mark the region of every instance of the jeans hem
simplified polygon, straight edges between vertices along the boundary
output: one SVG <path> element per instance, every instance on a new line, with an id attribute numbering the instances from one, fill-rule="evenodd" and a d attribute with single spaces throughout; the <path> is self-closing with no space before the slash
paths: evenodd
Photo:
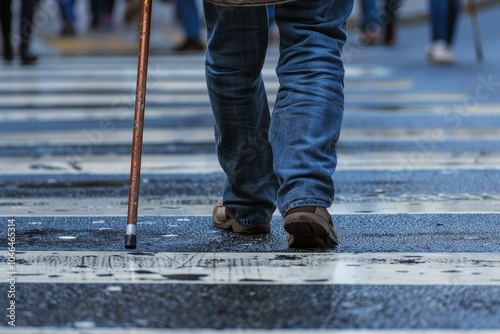
<path id="1" fill-rule="evenodd" d="M 296 201 L 287 204 L 282 207 L 284 208 L 280 211 L 283 217 L 285 216 L 288 211 L 294 208 L 298 207 L 307 206 L 311 206 L 328 208 L 330 207 L 332 203 L 331 199 L 304 199 Z"/>
<path id="2" fill-rule="evenodd" d="M 238 220 L 239 224 L 245 226 L 249 226 L 253 227 L 266 226 L 270 225 L 270 221 L 265 222 L 257 222 L 253 220 L 249 220 L 245 219 L 246 220 Z"/>

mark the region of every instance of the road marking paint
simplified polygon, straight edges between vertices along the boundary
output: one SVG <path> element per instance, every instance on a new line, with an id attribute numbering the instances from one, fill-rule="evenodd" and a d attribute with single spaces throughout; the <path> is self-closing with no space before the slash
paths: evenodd
<path id="1" fill-rule="evenodd" d="M 31 121 L 90 121 L 94 120 L 103 121 L 120 121 L 133 119 L 134 115 L 134 106 L 131 104 L 111 108 L 107 107 L 99 108 L 87 108 L 77 107 L 68 109 L 62 108 L 56 111 L 52 110 L 45 110 L 41 113 L 39 109 L 28 109 L 16 108 L 16 113 L 0 113 L 0 122 Z M 152 107 L 147 108 L 147 118 L 172 118 L 207 115 L 212 115 L 212 111 L 210 107 L 196 107 L 179 105 L 174 108 Z"/>
<path id="2" fill-rule="evenodd" d="M 124 130 L 118 130 L 112 129 L 98 129 L 62 131 L 30 132 L 0 133 L 0 141 L 3 145 L 8 144 L 12 147 L 12 144 L 17 145 L 29 145 L 52 144 L 92 146 L 119 144 L 125 144 L 130 145 L 132 133 L 132 129 Z M 179 129 L 173 128 L 171 129 L 150 129 L 144 132 L 144 144 L 171 143 L 215 143 L 213 129 L 207 128 L 187 128 Z"/>
<path id="3" fill-rule="evenodd" d="M 66 77 L 105 77 L 109 78 L 115 76 L 134 78 L 137 74 L 137 67 L 132 64 L 120 63 L 119 66 L 111 66 L 108 64 L 102 64 L 96 61 L 92 67 L 82 68 L 81 64 L 78 64 L 78 68 L 70 64 L 65 69 L 62 63 L 52 68 L 47 66 L 30 68 L 29 70 L 21 68 L 0 67 L 0 76 L 8 80 L 26 77 L 35 78 L 39 77 L 43 78 Z M 197 63 L 192 63 L 188 66 L 182 66 L 182 61 L 176 66 L 168 66 L 164 64 L 150 62 L 150 66 L 149 75 L 153 82 L 164 80 L 170 76 L 197 77 L 204 79 L 205 75 L 203 58 Z M 345 65 L 345 74 L 347 79 L 354 78 L 363 78 L 365 81 L 370 78 L 377 78 L 386 77 L 391 74 L 391 69 L 384 67 L 367 64 Z M 276 74 L 274 66 L 266 64 L 262 71 L 263 78 L 276 78 Z"/>
<path id="4" fill-rule="evenodd" d="M 400 171 L 435 170 L 439 169 L 452 170 L 500 170 L 500 153 L 492 153 L 488 155 L 468 152 L 461 154 L 408 152 L 404 153 L 367 153 L 347 154 L 339 153 L 337 171 Z M 0 174 L 5 175 L 27 175 L 31 174 L 58 175 L 62 174 L 69 175 L 87 174 L 94 175 L 126 175 L 130 173 L 130 157 L 126 155 L 114 155 L 112 164 L 109 155 L 99 155 L 79 157 L 68 150 L 68 155 L 55 155 L 38 157 L 2 157 L 0 164 Z M 215 154 L 194 154 L 143 154 L 142 159 L 142 165 L 141 170 L 143 174 L 151 173 L 160 174 L 193 174 L 220 173 L 222 170 Z M 148 183 L 148 179 L 144 178 L 142 183 Z"/>
<path id="5" fill-rule="evenodd" d="M 42 114 L 40 110 L 32 108 L 20 108 L 16 106 L 16 113 L 4 113 L 0 114 L 0 122 L 29 121 L 51 121 L 55 120 L 59 121 L 84 120 L 88 121 L 93 120 L 120 120 L 133 119 L 134 105 L 131 103 L 118 106 L 95 108 L 84 108 L 76 106 L 70 109 L 62 108 L 55 111 L 50 109 L 44 110 Z M 383 117 L 389 114 L 404 117 L 413 117 L 418 116 L 422 117 L 432 115 L 445 115 L 449 110 L 449 106 L 435 104 L 437 105 L 422 105 L 402 106 L 395 110 L 380 108 L 376 106 L 365 106 L 361 108 L 354 107 L 346 109 L 347 117 L 353 115 L 365 117 Z M 194 107 L 190 105 L 185 106 L 179 105 L 174 108 L 170 108 L 151 106 L 147 107 L 147 118 L 170 117 L 182 117 L 200 115 L 213 115 L 210 106 L 206 106 Z M 479 117 L 500 114 L 500 105 L 496 104 L 478 106 L 472 117 Z"/>
<path id="6" fill-rule="evenodd" d="M 101 66 L 97 65 L 91 68 L 82 69 L 77 66 L 66 68 L 59 67 L 55 68 L 39 67 L 34 67 L 27 70 L 16 68 L 10 70 L 6 69 L 0 70 L 0 75 L 7 80 L 13 81 L 17 81 L 21 78 L 29 77 L 34 79 L 57 78 L 68 77 L 72 78 L 77 77 L 84 78 L 93 77 L 91 78 L 102 77 L 109 79 L 116 77 L 120 77 L 124 80 L 130 80 L 135 83 L 134 79 L 137 75 L 137 68 L 133 66 L 121 66 L 110 69 L 107 65 Z M 183 67 L 181 63 L 175 68 L 173 67 L 167 68 L 160 65 L 157 66 L 153 65 L 149 67 L 149 78 L 153 78 L 152 82 L 165 80 L 180 76 L 184 78 L 199 78 L 203 81 L 205 78 L 203 63 L 197 65 L 192 64 L 189 68 Z M 264 78 L 276 78 L 275 69 L 268 67 L 263 69 L 262 73 Z M 362 70 L 356 70 L 356 74 Z"/>
<path id="7" fill-rule="evenodd" d="M 329 209 L 330 214 L 339 215 L 408 214 L 500 214 L 500 196 L 493 194 L 470 195 L 454 194 L 443 195 L 421 194 L 390 196 L 376 193 L 374 188 L 374 196 L 353 196 L 337 195 L 334 204 Z M 35 217 L 44 216 L 87 217 L 115 217 L 123 215 L 127 212 L 128 199 L 124 197 L 107 197 L 103 198 L 81 198 L 77 200 L 69 198 L 34 198 L 12 199 L 0 199 L 0 217 Z M 139 204 L 139 216 L 144 217 L 157 217 L 176 216 L 180 217 L 201 216 L 210 216 L 218 197 L 188 198 L 141 198 Z M 279 212 L 275 211 L 274 216 L 280 216 Z"/>
<path id="8" fill-rule="evenodd" d="M 124 94 L 118 94 L 94 95 L 90 98 L 86 95 L 70 93 L 62 95 L 60 94 L 48 94 L 23 96 L 13 95 L 2 97 L 2 107 L 12 107 L 19 106 L 26 107 L 30 106 L 45 107 L 54 107 L 72 105 L 80 107 L 85 106 L 97 106 L 108 105 L 114 107 L 129 101 L 131 97 Z M 379 93 L 374 94 L 364 93 L 351 93 L 347 90 L 346 95 L 346 101 L 363 101 L 364 104 L 374 102 L 386 101 L 390 100 L 395 102 L 402 101 L 406 103 L 412 102 L 421 103 L 424 101 L 427 103 L 444 102 L 458 102 L 468 97 L 468 94 L 458 93 Z M 209 105 L 209 100 L 207 92 L 199 92 L 197 95 L 190 92 L 171 94 L 154 92 L 148 93 L 147 100 L 148 104 L 167 104 L 171 103 L 200 104 L 204 103 Z M 269 102 L 272 103 L 275 101 L 275 96 L 270 93 Z"/>
<path id="9" fill-rule="evenodd" d="M 367 253 L 359 254 L 337 253 L 164 253 L 61 251 L 27 251 L 16 255 L 16 269 L 19 283 L 93 283 L 105 284 L 114 283 L 169 284 L 189 284 L 316 285 L 455 285 L 500 286 L 500 254 L 492 253 Z M 4 266 L 7 262 L 7 257 L 3 254 L 0 259 Z M 7 280 L 7 274 L 3 271 L 0 281 Z"/>
<path id="10" fill-rule="evenodd" d="M 113 121 L 108 119 L 101 124 L 96 124 L 96 129 L 31 131 L 4 132 L 0 134 L 0 141 L 1 145 L 17 146 L 49 144 L 54 145 L 87 145 L 94 146 L 116 144 L 130 144 L 132 129 L 113 129 Z M 368 129 L 356 130 L 346 128 L 343 132 L 340 142 L 357 141 L 366 141 L 368 137 L 373 141 L 384 141 L 415 142 L 415 150 L 419 151 L 423 150 L 416 144 L 428 142 L 437 145 L 442 142 L 476 139 L 488 142 L 497 142 L 500 138 L 500 131 L 496 129 L 458 129 L 442 131 L 443 139 L 438 142 L 430 140 L 437 131 L 427 129 L 405 130 L 401 129 L 381 130 Z M 209 127 L 191 128 L 150 129 L 144 132 L 144 144 L 177 143 L 215 143 L 213 129 Z"/>
<path id="11" fill-rule="evenodd" d="M 103 93 L 110 91 L 123 90 L 123 94 L 135 92 L 135 81 L 111 80 L 106 78 L 99 80 L 95 78 L 90 78 L 86 80 L 65 82 L 63 81 L 27 81 L 0 82 L 0 93 L 23 93 L 24 96 L 33 94 L 28 92 L 24 93 L 26 90 L 30 91 L 59 93 L 70 92 L 76 93 L 79 92 L 84 93 L 89 90 L 95 91 L 100 89 Z M 174 80 L 154 81 L 148 89 L 151 91 L 165 90 L 165 94 L 171 91 L 183 91 L 204 93 L 208 90 L 204 80 L 188 80 L 188 77 L 183 80 Z M 408 80 L 374 80 L 361 82 L 351 81 L 346 82 L 345 86 L 346 90 L 354 89 L 361 90 L 403 90 L 411 88 L 412 82 Z M 279 87 L 279 82 L 276 80 L 266 80 L 266 92 L 276 92 Z"/>

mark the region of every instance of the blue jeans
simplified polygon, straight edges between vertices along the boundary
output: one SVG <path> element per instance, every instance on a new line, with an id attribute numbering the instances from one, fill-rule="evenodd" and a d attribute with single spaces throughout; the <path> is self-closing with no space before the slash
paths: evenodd
<path id="1" fill-rule="evenodd" d="M 200 18 L 198 14 L 198 10 L 196 5 L 195 0 L 178 0 L 176 3 L 177 12 L 179 16 L 187 39 L 196 39 L 200 38 Z"/>
<path id="2" fill-rule="evenodd" d="M 63 18 L 64 23 L 73 25 L 76 21 L 76 17 L 74 9 L 76 0 L 58 0 L 58 2 L 62 18 Z"/>
<path id="3" fill-rule="evenodd" d="M 207 31 L 206 77 L 209 95 L 215 119 L 215 136 L 218 159 L 227 177 L 223 193 L 224 204 L 236 219 L 243 225 L 260 225 L 269 223 L 277 206 L 283 216 L 292 208 L 300 206 L 315 206 L 328 207 L 333 203 L 334 191 L 333 174 L 337 164 L 336 147 L 341 128 L 344 104 L 344 70 L 341 53 L 346 40 L 346 21 L 353 7 L 353 0 L 294 1 L 276 6 L 275 16 L 280 35 L 280 57 L 276 70 L 280 84 L 273 113 L 271 117 L 261 71 L 265 58 L 268 40 L 268 17 L 266 7 L 220 7 L 204 2 Z"/>
<path id="4" fill-rule="evenodd" d="M 432 31 L 432 41 L 441 40 L 445 40 L 448 44 L 452 45 L 457 20 L 461 4 L 460 0 L 429 0 L 430 12 Z"/>
<path id="5" fill-rule="evenodd" d="M 379 9 L 376 0 L 362 0 L 361 3 L 362 18 L 361 21 L 361 27 L 360 27 L 362 31 L 373 31 L 380 30 L 379 13 Z"/>

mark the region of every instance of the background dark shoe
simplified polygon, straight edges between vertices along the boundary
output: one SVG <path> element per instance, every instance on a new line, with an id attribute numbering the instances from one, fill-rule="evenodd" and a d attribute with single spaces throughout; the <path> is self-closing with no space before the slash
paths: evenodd
<path id="1" fill-rule="evenodd" d="M 71 37 L 76 36 L 76 31 L 73 25 L 69 24 L 65 24 L 61 30 L 60 35 L 63 37 Z"/>
<path id="2" fill-rule="evenodd" d="M 3 52 L 3 56 L 6 61 L 12 61 L 14 56 L 14 53 L 13 49 L 12 44 L 8 43 L 4 45 Z"/>
<path id="3" fill-rule="evenodd" d="M 303 248 L 335 248 L 338 244 L 338 237 L 333 227 L 333 223 L 331 217 L 326 208 L 320 207 L 304 207 L 295 208 L 288 211 L 285 217 L 284 229 L 289 233 L 288 242 L 290 247 Z"/>
<path id="4" fill-rule="evenodd" d="M 173 49 L 173 51 L 178 52 L 197 52 L 204 51 L 206 47 L 202 41 L 198 39 L 187 39 L 181 44 Z"/>
<path id="5" fill-rule="evenodd" d="M 393 45 L 395 40 L 395 27 L 393 22 L 391 22 L 385 27 L 384 36 L 384 44 L 387 45 Z"/>
<path id="6" fill-rule="evenodd" d="M 39 57 L 30 53 L 26 53 L 21 55 L 21 61 L 22 65 L 31 65 L 37 62 L 38 58 Z"/>

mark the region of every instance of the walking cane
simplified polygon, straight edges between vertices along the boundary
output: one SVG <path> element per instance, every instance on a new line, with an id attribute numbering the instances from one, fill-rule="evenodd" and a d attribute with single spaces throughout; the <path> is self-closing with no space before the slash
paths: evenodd
<path id="1" fill-rule="evenodd" d="M 478 22 L 477 17 L 477 10 L 475 2 L 475 0 L 468 0 L 468 9 L 470 16 L 473 32 L 474 41 L 476 53 L 476 57 L 478 61 L 478 62 L 482 62 L 484 57 L 483 56 L 483 52 L 482 48 Z"/>
<path id="2" fill-rule="evenodd" d="M 140 38 L 138 60 L 136 92 L 134 122 L 131 161 L 129 197 L 128 202 L 128 211 L 125 240 L 124 245 L 126 249 L 135 249 L 137 242 L 137 224 L 141 163 L 143 134 L 146 94 L 147 74 L 149 50 L 150 27 L 152 7 L 152 0 L 142 0 L 142 10 L 140 30 Z"/>

